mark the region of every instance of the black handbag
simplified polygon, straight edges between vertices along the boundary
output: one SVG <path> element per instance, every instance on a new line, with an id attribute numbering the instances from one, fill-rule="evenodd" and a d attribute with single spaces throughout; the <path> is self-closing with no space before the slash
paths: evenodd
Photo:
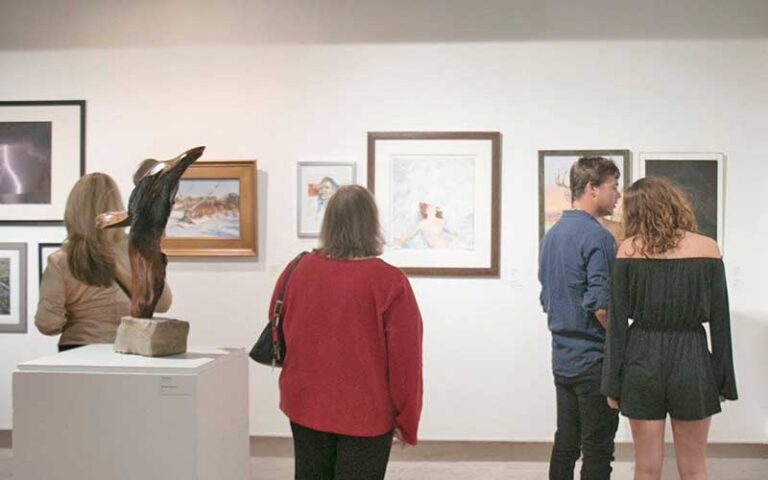
<path id="1" fill-rule="evenodd" d="M 287 285 L 291 275 L 300 261 L 308 252 L 302 252 L 292 261 L 287 270 L 274 305 L 270 320 L 263 330 L 258 339 L 250 351 L 249 356 L 258 363 L 274 367 L 281 367 L 284 361 L 286 353 L 286 348 L 281 320 L 283 311 L 284 299 Z"/>

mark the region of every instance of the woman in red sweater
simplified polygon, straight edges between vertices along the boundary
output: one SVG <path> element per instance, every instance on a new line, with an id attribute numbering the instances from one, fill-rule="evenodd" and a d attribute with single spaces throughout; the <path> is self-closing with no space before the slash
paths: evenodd
<path id="1" fill-rule="evenodd" d="M 340 188 L 329 201 L 320 232 L 320 248 L 305 256 L 290 276 L 285 295 L 283 325 L 287 352 L 280 377 L 281 409 L 290 419 L 294 440 L 296 479 L 371 480 L 384 478 L 393 436 L 405 443 L 415 445 L 422 404 L 422 323 L 416 300 L 408 280 L 400 270 L 379 259 L 383 245 L 375 199 L 365 187 L 354 185 Z M 270 312 L 285 275 L 284 271 L 277 283 Z"/>

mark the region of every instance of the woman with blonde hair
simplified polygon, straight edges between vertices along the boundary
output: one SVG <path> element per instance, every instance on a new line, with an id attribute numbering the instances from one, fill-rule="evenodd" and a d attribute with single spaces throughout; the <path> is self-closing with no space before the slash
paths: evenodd
<path id="1" fill-rule="evenodd" d="M 383 245 L 375 201 L 371 193 L 361 185 L 341 186 L 329 200 L 320 234 L 320 248 L 302 257 L 288 279 L 283 300 L 283 324 L 286 352 L 280 379 L 280 407 L 290 420 L 294 442 L 296 479 L 376 480 L 384 478 L 394 435 L 407 444 L 416 444 L 422 401 L 422 323 L 416 300 L 408 280 L 400 270 L 379 259 Z M 271 311 L 286 279 L 287 268 L 278 280 L 272 300 Z"/>
<path id="2" fill-rule="evenodd" d="M 119 188 L 111 177 L 103 173 L 91 173 L 81 178 L 72 189 L 67 200 L 65 211 L 65 226 L 68 234 L 62 248 L 50 255 L 40 284 L 40 298 L 34 324 L 45 335 L 61 335 L 59 342 L 59 352 L 92 343 L 113 343 L 118 325 L 122 317 L 129 314 L 131 278 L 127 237 L 123 229 L 98 229 L 95 218 L 101 213 L 124 210 Z M 157 311 L 167 311 L 171 303 L 171 293 L 167 283 L 157 307 Z"/>
<path id="3" fill-rule="evenodd" d="M 635 480 L 660 480 L 663 461 L 665 418 L 670 415 L 678 470 L 683 480 L 707 479 L 705 453 L 711 416 L 721 411 L 720 401 L 737 399 L 731 342 L 729 308 L 724 266 L 716 241 L 697 233 L 696 219 L 685 194 L 666 179 L 649 177 L 636 181 L 626 192 L 624 198 L 626 239 L 620 247 L 612 278 L 612 298 L 601 393 L 608 397 L 609 405 L 629 418 L 635 447 Z M 710 324 L 712 352 L 708 348 L 706 332 L 702 324 Z"/>

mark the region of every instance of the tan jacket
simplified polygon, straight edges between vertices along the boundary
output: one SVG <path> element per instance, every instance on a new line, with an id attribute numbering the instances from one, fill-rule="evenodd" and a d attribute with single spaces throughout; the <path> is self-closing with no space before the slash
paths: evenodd
<path id="1" fill-rule="evenodd" d="M 107 287 L 90 286 L 74 278 L 68 268 L 67 255 L 62 248 L 49 255 L 40 286 L 40 297 L 34 323 L 42 334 L 49 335 L 61 334 L 59 345 L 102 343 L 114 343 L 116 331 L 122 317 L 129 315 L 130 300 L 117 284 Z M 124 285 L 130 288 L 130 266 L 127 242 L 120 244 L 119 250 L 115 252 L 116 274 Z M 159 312 L 165 312 L 170 308 L 172 296 L 168 281 L 155 309 Z"/>

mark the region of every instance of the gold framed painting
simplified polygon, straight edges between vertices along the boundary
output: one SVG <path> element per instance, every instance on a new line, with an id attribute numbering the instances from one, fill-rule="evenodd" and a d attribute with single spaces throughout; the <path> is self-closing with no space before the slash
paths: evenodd
<path id="1" fill-rule="evenodd" d="M 162 243 L 163 252 L 170 256 L 228 256 L 257 256 L 257 186 L 256 182 L 257 166 L 255 160 L 238 161 L 206 161 L 193 163 L 182 177 Z"/>

